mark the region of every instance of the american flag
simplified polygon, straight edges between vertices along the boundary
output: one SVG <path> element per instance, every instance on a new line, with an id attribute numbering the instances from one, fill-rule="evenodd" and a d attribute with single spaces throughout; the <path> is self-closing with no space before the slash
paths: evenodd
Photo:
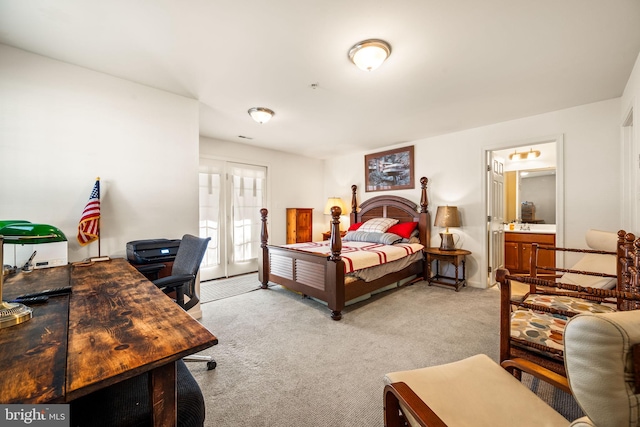
<path id="1" fill-rule="evenodd" d="M 100 202 L 100 186 L 99 179 L 97 179 L 92 190 L 91 194 L 82 214 L 78 227 L 78 233 L 77 238 L 80 245 L 84 246 L 98 239 L 99 237 Z"/>

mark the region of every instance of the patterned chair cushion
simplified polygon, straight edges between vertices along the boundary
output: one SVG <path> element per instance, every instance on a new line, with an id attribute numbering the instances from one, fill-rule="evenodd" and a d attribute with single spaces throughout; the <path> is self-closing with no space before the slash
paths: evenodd
<path id="1" fill-rule="evenodd" d="M 514 311 L 511 315 L 511 337 L 538 344 L 563 351 L 563 333 L 567 320 L 565 316 L 553 315 L 548 313 L 536 312 L 526 309 L 520 309 Z"/>
<path id="2" fill-rule="evenodd" d="M 512 312 L 511 317 L 511 337 L 539 344 L 562 351 L 564 346 L 563 339 L 564 329 L 568 320 L 567 316 L 531 310 L 526 308 L 521 308 Z M 525 299 L 526 303 L 577 313 L 602 313 L 617 311 L 612 307 L 583 299 L 553 295 L 531 294 Z"/>
<path id="3" fill-rule="evenodd" d="M 534 294 L 529 294 L 525 300 L 526 303 L 567 311 L 574 313 L 583 313 L 587 312 L 596 313 L 600 313 L 616 311 L 616 309 L 608 305 L 596 302 L 574 297 L 556 295 Z"/>

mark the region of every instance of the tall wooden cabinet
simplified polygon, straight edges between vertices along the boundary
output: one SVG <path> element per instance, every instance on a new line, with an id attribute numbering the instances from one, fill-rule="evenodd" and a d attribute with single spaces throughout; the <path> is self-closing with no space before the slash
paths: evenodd
<path id="1" fill-rule="evenodd" d="M 312 233 L 312 225 L 313 221 L 312 214 L 313 208 L 286 208 L 286 244 L 309 242 L 312 241 L 313 234 Z"/>
<path id="2" fill-rule="evenodd" d="M 529 233 L 517 233 L 505 232 L 505 258 L 504 263 L 505 267 L 511 273 L 530 273 L 531 243 L 537 243 L 540 245 L 555 246 L 555 234 Z M 550 267 L 555 267 L 555 253 L 551 251 L 538 251 L 538 265 L 544 265 Z"/>

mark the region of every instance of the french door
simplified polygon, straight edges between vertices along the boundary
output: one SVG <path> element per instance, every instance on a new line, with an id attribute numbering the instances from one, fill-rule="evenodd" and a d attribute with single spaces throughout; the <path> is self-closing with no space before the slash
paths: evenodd
<path id="1" fill-rule="evenodd" d="M 267 167 L 237 163 L 205 158 L 201 158 L 199 178 L 199 211 L 200 237 L 212 237 L 200 268 L 201 280 L 208 280 L 256 271 L 258 266 L 257 261 L 260 248 L 260 230 L 261 224 L 259 210 L 266 205 L 266 189 Z"/>

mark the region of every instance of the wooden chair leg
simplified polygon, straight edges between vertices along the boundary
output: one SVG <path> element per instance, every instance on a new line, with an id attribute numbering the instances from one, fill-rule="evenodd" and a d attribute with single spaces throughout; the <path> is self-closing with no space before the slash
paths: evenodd
<path id="1" fill-rule="evenodd" d="M 401 421 L 400 409 L 399 402 L 396 396 L 389 390 L 385 389 L 384 404 L 384 427 L 401 427 L 405 425 L 405 423 Z"/>

